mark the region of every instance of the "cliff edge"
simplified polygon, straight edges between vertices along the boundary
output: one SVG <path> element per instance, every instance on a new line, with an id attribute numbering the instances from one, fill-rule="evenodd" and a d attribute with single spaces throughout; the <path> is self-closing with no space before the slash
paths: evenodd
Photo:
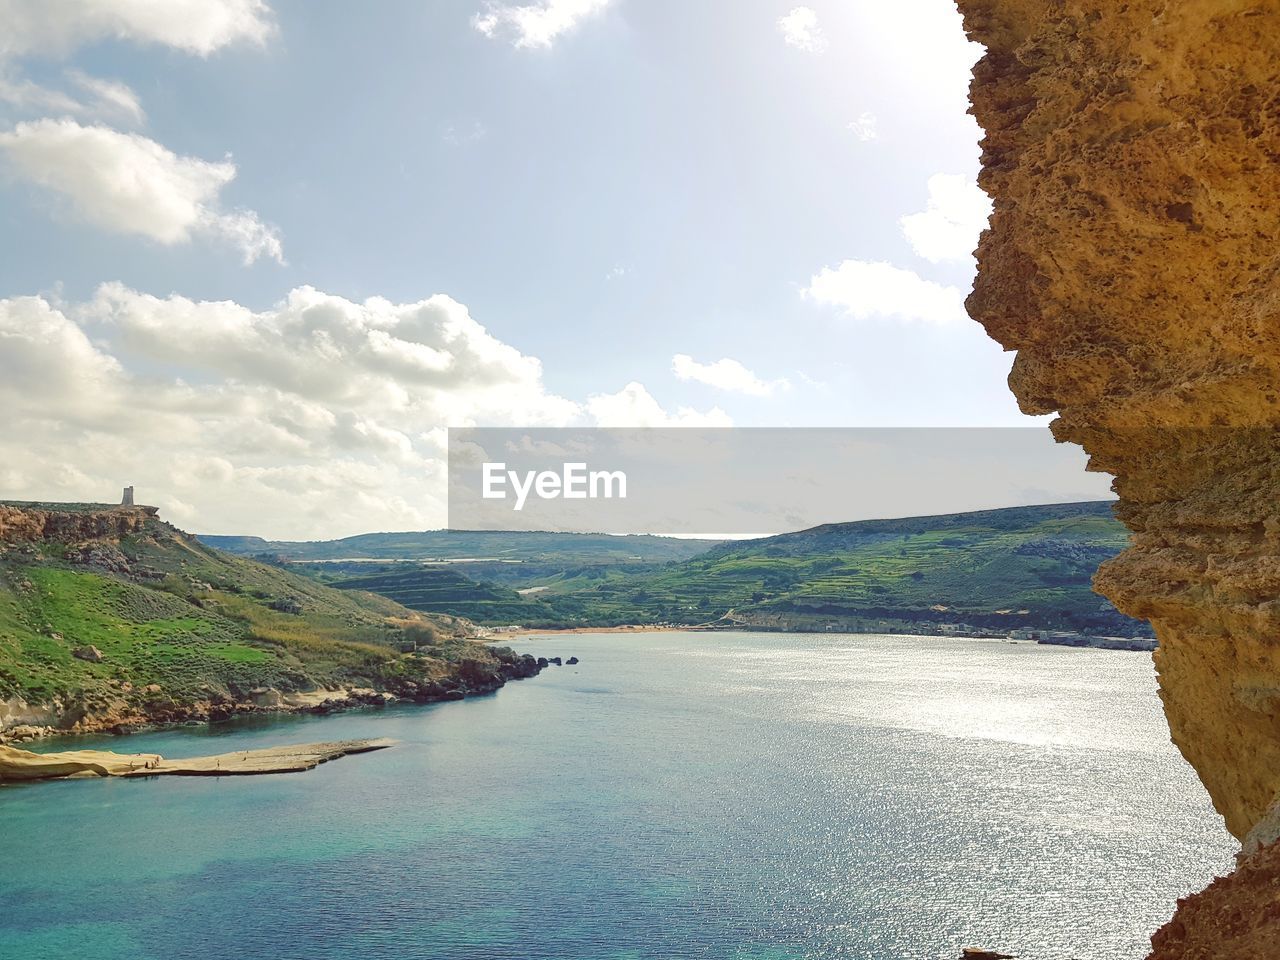
<path id="1" fill-rule="evenodd" d="M 1059 440 L 1079 443 L 1091 456 L 1091 467 L 1116 476 L 1117 515 L 1134 533 L 1133 547 L 1102 567 L 1094 585 L 1124 612 L 1153 622 L 1160 691 L 1174 741 L 1198 773 L 1231 832 L 1242 839 L 1266 817 L 1280 795 L 1280 446 L 1280 294 L 1280 167 L 1280 3 L 1275 0 L 1130 0 L 959 0 L 968 34 L 989 51 L 973 70 L 972 109 L 984 130 L 981 184 L 994 199 L 994 216 L 978 250 L 979 275 L 967 308 L 995 340 L 1018 353 L 1009 382 L 1025 413 L 1059 413 L 1052 429 Z"/>

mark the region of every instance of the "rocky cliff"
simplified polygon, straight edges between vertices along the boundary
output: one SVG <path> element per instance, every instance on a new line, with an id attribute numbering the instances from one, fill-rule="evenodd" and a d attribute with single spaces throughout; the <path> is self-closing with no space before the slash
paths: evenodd
<path id="1" fill-rule="evenodd" d="M 1275 0 L 1087 0 L 959 0 L 967 31 L 989 51 L 973 71 L 972 110 L 984 128 L 982 185 L 995 201 L 995 216 L 979 247 L 979 277 L 967 307 L 994 339 L 1018 353 L 1009 382 L 1026 413 L 1058 413 L 1054 435 L 1085 447 L 1095 468 L 1115 475 L 1120 517 L 1134 533 L 1133 547 L 1102 568 L 1095 585 L 1124 611 L 1152 621 L 1161 645 L 1156 657 L 1161 693 L 1174 741 L 1198 772 L 1231 832 L 1243 839 L 1280 796 L 1280 444 L 1280 244 L 1280 3 Z"/>
<path id="2" fill-rule="evenodd" d="M 222 720 L 236 714 L 266 711 L 324 711 L 404 700 L 426 703 L 493 691 L 509 680 L 534 676 L 542 666 L 530 656 L 472 641 L 475 625 L 456 617 L 418 613 L 371 593 L 333 589 L 280 568 L 221 553 L 159 519 L 153 507 L 0 503 L 0 739 L 24 739 L 53 732 L 124 732 L 151 724 Z"/>
<path id="3" fill-rule="evenodd" d="M 148 520 L 156 516 L 157 508 L 144 506 L 77 505 L 31 505 L 0 502 L 0 543 L 30 543 L 41 541 L 76 543 L 91 540 L 117 540 L 121 537 L 141 532 Z"/>

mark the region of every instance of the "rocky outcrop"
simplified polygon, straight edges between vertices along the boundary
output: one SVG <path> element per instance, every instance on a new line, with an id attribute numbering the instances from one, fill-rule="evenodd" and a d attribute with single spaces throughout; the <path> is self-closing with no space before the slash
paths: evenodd
<path id="1" fill-rule="evenodd" d="M 353 754 L 382 750 L 394 745 L 395 741 L 387 739 L 369 739 L 314 743 L 257 749 L 218 755 L 170 760 L 158 754 L 120 754 L 104 751 L 88 750 L 41 754 L 0 745 L 0 782 L 82 778 L 87 777 L 237 776 L 306 771 L 334 759 Z"/>
<path id="2" fill-rule="evenodd" d="M 1217 879 L 1204 891 L 1180 900 L 1175 916 L 1152 936 L 1153 951 L 1147 960 L 1266 960 L 1280 954 L 1280 943 L 1276 935 L 1280 920 L 1280 846 L 1274 844 L 1243 858 L 1237 870 L 1227 877 Z"/>
<path id="3" fill-rule="evenodd" d="M 14 737 L 29 738 L 46 729 L 50 729 L 57 723 L 62 707 L 61 701 L 44 704 L 32 704 L 20 698 L 15 697 L 7 699 L 0 699 L 0 742 L 3 742 L 5 734 L 20 731 Z"/>
<path id="4" fill-rule="evenodd" d="M 1280 424 L 1280 174 L 1280 2 L 1235 2 L 960 0 L 968 32 L 988 48 L 971 87 L 975 115 L 985 129 L 981 183 L 996 203 L 992 224 L 979 249 L 980 276 L 967 306 L 995 339 L 1018 354 L 1009 383 L 1027 413 L 1059 413 L 1054 435 L 1085 447 L 1093 468 L 1115 475 L 1120 517 L 1134 532 L 1134 547 L 1104 566 L 1095 585 L 1125 612 L 1152 621 L 1161 645 L 1156 655 L 1163 698 L 1174 740 L 1199 773 L 1231 831 L 1243 838 L 1280 793 L 1280 442 L 1274 428 Z"/>
<path id="5" fill-rule="evenodd" d="M 324 715 L 349 710 L 384 706 L 400 701 L 422 704 L 457 700 L 495 692 L 508 682 L 536 676 L 543 667 L 531 656 L 500 647 L 483 647 L 481 653 L 434 677 L 395 677 L 382 690 L 358 687 L 285 692 L 272 687 L 256 687 L 242 692 L 206 685 L 203 697 L 178 699 L 162 696 L 162 687 L 153 683 L 137 690 L 128 684 L 115 686 L 108 692 L 84 692 L 36 709 L 19 700 L 0 701 L 0 743 L 27 741 L 50 735 L 107 733 L 125 734 L 153 727 L 178 724 L 220 722 L 243 715 L 281 713 Z"/>
<path id="6" fill-rule="evenodd" d="M 148 520 L 156 516 L 157 508 L 147 506 L 125 507 L 102 506 L 81 508 L 33 504 L 0 504 L 0 543 L 16 544 L 43 541 L 76 544 L 90 540 L 117 540 L 121 537 L 141 532 Z"/>
<path id="7" fill-rule="evenodd" d="M 1243 839 L 1280 796 L 1280 400 L 1280 3 L 1275 0 L 1084 0 L 958 0 L 970 36 L 988 48 L 974 71 L 973 111 L 984 129 L 982 184 L 996 205 L 978 252 L 979 274 L 968 310 L 1006 348 L 1018 351 L 1009 384 L 1028 414 L 1058 413 L 1054 435 L 1085 447 L 1093 469 L 1114 474 L 1119 516 L 1134 532 L 1133 547 L 1103 567 L 1094 584 L 1124 612 L 1152 621 L 1161 646 L 1155 655 L 1162 697 L 1174 741 L 1197 771 L 1231 832 Z M 1227 956 L 1187 952 L 1159 956 Z"/>

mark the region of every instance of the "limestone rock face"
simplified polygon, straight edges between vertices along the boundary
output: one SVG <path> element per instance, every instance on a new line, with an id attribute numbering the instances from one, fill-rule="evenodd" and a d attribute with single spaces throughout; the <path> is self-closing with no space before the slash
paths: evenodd
<path id="1" fill-rule="evenodd" d="M 1280 918 L 1280 902 L 1276 895 L 1280 882 L 1280 844 L 1261 849 L 1242 859 L 1237 870 L 1227 877 L 1218 879 L 1202 892 L 1180 900 L 1176 915 L 1152 936 L 1153 949 L 1147 960 L 1263 960 L 1277 955 L 1276 929 Z"/>
<path id="2" fill-rule="evenodd" d="M 0 543 L 27 543 L 41 541 L 72 543 L 89 540 L 110 540 L 142 531 L 148 519 L 156 516 L 157 508 L 146 506 L 112 507 L 104 506 L 99 509 L 72 510 L 36 505 L 0 504 Z"/>
<path id="3" fill-rule="evenodd" d="M 1175 742 L 1196 769 L 1232 833 L 1244 838 L 1280 796 L 1280 105 L 1280 0 L 958 0 L 969 34 L 989 51 L 973 72 L 972 109 L 984 129 L 982 185 L 996 202 L 992 223 L 979 248 L 979 275 L 968 310 L 1005 347 L 1018 352 L 1009 383 L 1026 413 L 1059 413 L 1054 435 L 1085 447 L 1095 468 L 1115 475 L 1119 517 L 1135 532 L 1132 548 L 1102 568 L 1095 585 L 1125 612 L 1151 620 L 1161 643 L 1156 658 L 1164 706 Z"/>

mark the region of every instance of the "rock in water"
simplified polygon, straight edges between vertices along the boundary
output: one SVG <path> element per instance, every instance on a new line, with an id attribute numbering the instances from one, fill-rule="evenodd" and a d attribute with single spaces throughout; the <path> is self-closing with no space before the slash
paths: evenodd
<path id="1" fill-rule="evenodd" d="M 394 745 L 395 741 L 384 739 L 316 743 L 259 749 L 212 756 L 169 760 L 157 754 L 130 755 L 90 750 L 40 754 L 0 744 L 0 781 L 9 781 L 118 776 L 126 777 L 171 775 L 184 776 L 215 776 L 248 775 L 305 771 L 327 761 L 351 754 L 380 750 Z"/>

